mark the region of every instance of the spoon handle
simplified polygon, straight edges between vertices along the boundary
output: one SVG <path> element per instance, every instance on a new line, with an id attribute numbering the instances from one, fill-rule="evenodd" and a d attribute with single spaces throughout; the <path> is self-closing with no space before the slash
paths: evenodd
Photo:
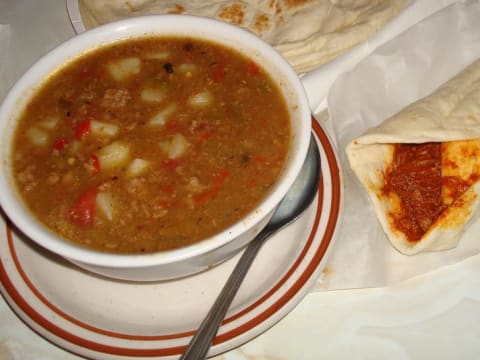
<path id="1" fill-rule="evenodd" d="M 180 358 L 180 360 L 198 360 L 205 359 L 207 354 L 230 305 L 251 265 L 254 259 L 267 238 L 272 234 L 272 231 L 266 229 L 258 234 L 255 239 L 249 243 L 224 286 L 220 294 L 201 324 L 196 333 L 192 338 L 187 347 Z"/>

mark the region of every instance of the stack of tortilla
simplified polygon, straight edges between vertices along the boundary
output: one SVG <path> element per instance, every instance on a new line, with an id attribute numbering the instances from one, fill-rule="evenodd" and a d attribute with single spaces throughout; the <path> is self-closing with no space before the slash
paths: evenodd
<path id="1" fill-rule="evenodd" d="M 167 0 L 79 0 L 79 8 L 83 23 L 87 29 L 112 21 L 139 15 L 175 13 L 209 17 L 235 24 L 256 34 L 272 45 L 286 58 L 298 73 L 304 73 L 336 57 L 361 42 L 369 38 L 408 5 L 409 0 L 235 0 L 231 1 Z"/>

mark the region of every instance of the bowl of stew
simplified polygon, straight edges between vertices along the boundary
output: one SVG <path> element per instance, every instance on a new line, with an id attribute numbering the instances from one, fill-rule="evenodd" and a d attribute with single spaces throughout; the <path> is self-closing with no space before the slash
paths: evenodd
<path id="1" fill-rule="evenodd" d="M 0 111 L 1 157 L 0 202 L 4 211 L 21 232 L 46 249 L 89 271 L 116 279 L 140 281 L 166 280 L 190 275 L 207 269 L 227 259 L 244 247 L 266 224 L 298 174 L 307 152 L 311 128 L 310 107 L 300 80 L 286 61 L 265 42 L 240 28 L 210 19 L 181 15 L 155 15 L 128 19 L 95 28 L 65 42 L 42 57 L 16 82 L 2 103 Z"/>

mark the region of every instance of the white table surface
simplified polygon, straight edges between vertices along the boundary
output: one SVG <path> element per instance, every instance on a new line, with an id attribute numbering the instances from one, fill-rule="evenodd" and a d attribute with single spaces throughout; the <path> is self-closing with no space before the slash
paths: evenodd
<path id="1" fill-rule="evenodd" d="M 235 360 L 260 359 L 370 359 L 480 359 L 480 256 L 476 255 L 458 264 L 439 269 L 433 272 L 391 287 L 385 288 L 312 292 L 287 316 L 267 332 L 241 347 L 216 358 Z M 0 24 L 9 25 L 11 40 L 6 58 L 7 64 L 0 72 L 0 99 L 4 96 L 17 77 L 27 69 L 39 56 L 66 39 L 75 36 L 67 14 L 64 0 L 28 1 L 0 0 Z M 13 312 L 0 296 L 0 360 L 81 359 L 48 342 L 31 330 Z"/>

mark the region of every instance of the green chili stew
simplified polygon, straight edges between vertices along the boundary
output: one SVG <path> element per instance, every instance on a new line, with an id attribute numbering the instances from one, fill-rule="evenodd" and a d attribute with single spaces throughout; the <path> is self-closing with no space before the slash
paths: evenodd
<path id="1" fill-rule="evenodd" d="M 41 222 L 69 241 L 106 252 L 137 253 L 161 251 L 188 245 L 215 234 L 238 221 L 261 201 L 275 182 L 284 163 L 290 144 L 289 112 L 279 89 L 266 72 L 253 61 L 234 51 L 219 45 L 198 39 L 149 37 L 125 41 L 101 48 L 84 55 L 50 76 L 25 109 L 15 133 L 13 163 L 17 186 L 28 206 Z"/>

